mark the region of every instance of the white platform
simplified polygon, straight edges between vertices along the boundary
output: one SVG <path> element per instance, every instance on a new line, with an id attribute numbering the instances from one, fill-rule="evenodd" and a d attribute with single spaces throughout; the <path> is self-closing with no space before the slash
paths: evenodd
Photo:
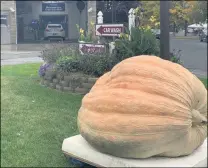
<path id="1" fill-rule="evenodd" d="M 146 159 L 128 159 L 120 158 L 105 154 L 99 152 L 88 144 L 84 138 L 83 139 L 81 135 L 78 135 L 71 137 L 64 140 L 62 145 L 62 149 L 63 153 L 70 157 L 76 158 L 77 159 L 83 162 L 99 167 L 207 167 L 207 138 L 204 142 L 203 145 L 198 148 L 195 152 L 188 156 L 176 158 L 170 158 L 154 157 Z"/>

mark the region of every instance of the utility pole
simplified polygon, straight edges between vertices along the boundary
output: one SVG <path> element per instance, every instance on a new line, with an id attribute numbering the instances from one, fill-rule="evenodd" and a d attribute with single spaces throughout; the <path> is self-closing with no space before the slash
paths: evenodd
<path id="1" fill-rule="evenodd" d="M 169 29 L 169 15 L 170 1 L 166 0 L 162 1 L 162 0 L 160 2 L 160 57 L 167 60 L 170 60 L 170 46 Z"/>

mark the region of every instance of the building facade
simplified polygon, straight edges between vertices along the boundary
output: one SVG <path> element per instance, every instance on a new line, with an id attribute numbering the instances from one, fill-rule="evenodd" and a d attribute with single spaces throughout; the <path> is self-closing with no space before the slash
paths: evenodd
<path id="1" fill-rule="evenodd" d="M 82 1 L 85 3 L 85 7 L 82 11 L 81 14 L 77 7 L 77 1 L 18 1 L 1 1 L 1 44 L 16 44 L 21 42 L 26 43 L 29 41 L 40 40 L 43 38 L 43 34 L 45 27 L 44 27 L 47 23 L 52 22 L 62 23 L 66 33 L 66 39 L 73 40 L 78 38 L 78 33 L 76 25 L 80 25 L 80 27 L 87 31 L 90 21 L 96 22 L 96 1 Z M 38 29 L 38 38 L 34 40 L 34 32 L 31 28 L 32 23 L 36 20 L 41 21 L 42 28 Z"/>
<path id="2" fill-rule="evenodd" d="M 16 22 L 16 10 L 15 12 L 16 6 L 16 1 L 1 1 L 1 43 L 4 44 L 17 43 L 16 39 L 17 35 Z M 4 25 L 2 25 L 2 22 L 6 24 Z"/>

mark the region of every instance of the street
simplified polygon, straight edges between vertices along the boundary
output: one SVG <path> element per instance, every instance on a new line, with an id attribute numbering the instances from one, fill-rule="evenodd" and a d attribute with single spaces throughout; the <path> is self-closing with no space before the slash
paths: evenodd
<path id="1" fill-rule="evenodd" d="M 171 51 L 172 53 L 173 49 L 179 50 L 183 50 L 181 52 L 181 60 L 186 68 L 188 69 L 198 76 L 207 76 L 207 43 L 205 42 L 200 42 L 199 40 L 195 39 L 177 39 L 171 36 L 170 41 L 170 53 Z M 20 44 L 18 45 L 2 45 L 1 48 L 1 65 L 11 64 L 15 64 L 15 59 L 16 61 L 17 63 L 34 62 L 32 61 L 39 62 L 40 62 L 40 58 L 38 57 L 41 53 L 41 51 L 45 48 L 51 48 L 53 44 Z M 72 45 L 70 44 L 58 44 L 61 45 Z"/>
<path id="2" fill-rule="evenodd" d="M 181 53 L 181 60 L 186 68 L 191 69 L 189 70 L 199 71 L 199 72 L 207 74 L 207 43 L 205 42 L 201 42 L 198 40 L 183 39 L 179 39 L 171 38 L 170 43 L 170 51 L 174 50 L 172 49 L 180 50 L 178 49 L 182 50 Z"/>

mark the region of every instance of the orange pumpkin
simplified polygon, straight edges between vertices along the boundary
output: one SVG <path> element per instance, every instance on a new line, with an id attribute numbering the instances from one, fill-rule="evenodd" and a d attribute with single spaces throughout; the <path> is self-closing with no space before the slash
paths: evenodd
<path id="1" fill-rule="evenodd" d="M 194 150 L 202 144 L 207 136 L 207 90 L 200 80 L 196 76 L 180 65 L 160 58 L 155 56 L 147 56 L 143 55 L 129 58 L 119 63 L 109 72 L 100 77 L 87 95 L 83 98 L 81 107 L 78 114 L 78 125 L 80 133 L 90 144 L 101 152 L 120 157 L 131 158 L 147 158 L 153 156 L 161 156 L 174 157 L 191 154 Z"/>

